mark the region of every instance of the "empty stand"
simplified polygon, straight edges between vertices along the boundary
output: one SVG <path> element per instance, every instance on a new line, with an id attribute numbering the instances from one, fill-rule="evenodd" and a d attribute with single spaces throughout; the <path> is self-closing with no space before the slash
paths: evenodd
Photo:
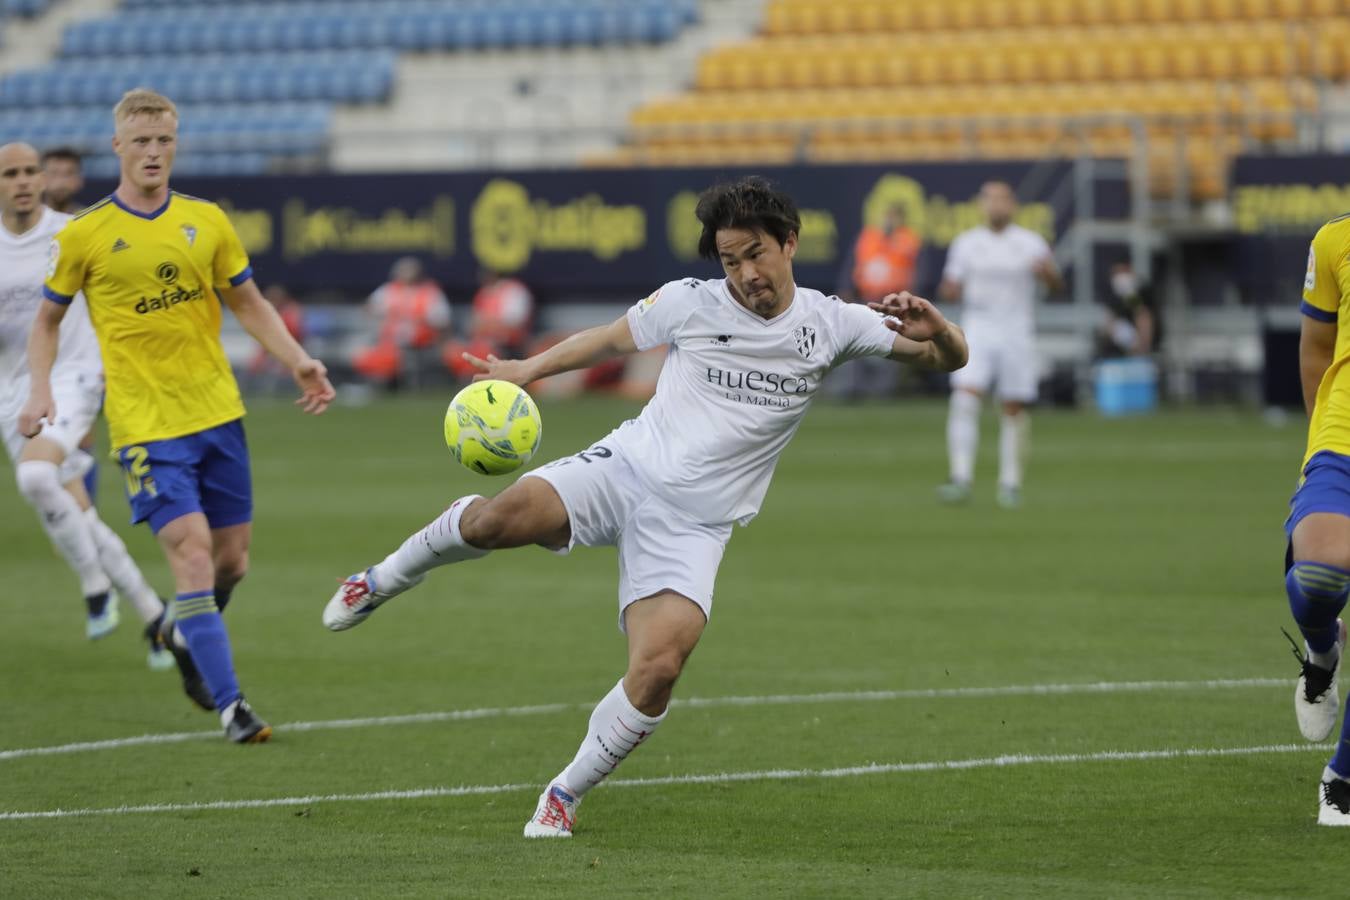
<path id="1" fill-rule="evenodd" d="M 1350 80 L 1350 0 L 895 0 L 773 0 L 761 36 L 704 54 L 691 92 L 640 107 L 631 117 L 631 143 L 622 158 L 660 162 L 672 156 L 716 163 L 743 156 L 757 141 L 777 156 L 796 148 L 804 158 L 826 161 L 1010 156 L 1037 157 L 1076 151 L 1111 156 L 1144 152 L 1158 191 L 1185 185 L 1196 198 L 1222 195 L 1228 157 L 1242 145 L 1290 141 L 1318 108 L 1317 83 Z"/>

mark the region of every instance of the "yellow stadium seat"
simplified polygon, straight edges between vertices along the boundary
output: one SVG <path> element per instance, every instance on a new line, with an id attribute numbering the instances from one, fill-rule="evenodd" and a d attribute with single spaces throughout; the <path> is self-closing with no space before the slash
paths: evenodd
<path id="1" fill-rule="evenodd" d="M 1241 44 L 1236 48 L 1237 60 L 1237 71 L 1239 76 L 1247 78 L 1259 78 L 1273 74 L 1274 66 L 1270 55 L 1268 46 L 1259 42 L 1249 41 Z"/>
<path id="2" fill-rule="evenodd" d="M 1144 20 L 1146 16 L 1145 4 L 1148 0 L 1111 0 L 1108 21 L 1116 25 L 1131 24 Z"/>
<path id="3" fill-rule="evenodd" d="M 1229 80 L 1236 76 L 1238 69 L 1237 55 L 1233 47 L 1225 44 L 1209 44 L 1204 49 L 1205 66 L 1207 75 L 1211 78 L 1219 80 Z"/>
<path id="4" fill-rule="evenodd" d="M 1272 18 L 1275 13 L 1271 0 L 1241 0 L 1242 13 L 1244 18 L 1262 20 Z"/>
<path id="5" fill-rule="evenodd" d="M 1155 23 L 1162 23 L 1174 21 L 1178 17 L 1178 13 L 1172 0 L 1143 0 L 1140 18 L 1144 21 Z"/>

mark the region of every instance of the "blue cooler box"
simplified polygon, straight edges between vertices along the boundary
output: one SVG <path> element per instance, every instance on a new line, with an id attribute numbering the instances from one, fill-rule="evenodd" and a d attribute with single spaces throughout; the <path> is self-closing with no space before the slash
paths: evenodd
<path id="1" fill-rule="evenodd" d="M 1118 416 L 1151 412 L 1156 409 L 1158 398 L 1158 376 L 1157 367 L 1153 360 L 1146 358 L 1128 358 L 1102 361 L 1094 369 L 1094 388 L 1096 404 L 1103 415 Z"/>

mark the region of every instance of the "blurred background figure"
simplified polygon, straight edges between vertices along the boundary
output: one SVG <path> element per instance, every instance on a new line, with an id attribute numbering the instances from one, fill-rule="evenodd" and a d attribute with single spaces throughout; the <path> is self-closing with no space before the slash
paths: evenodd
<path id="1" fill-rule="evenodd" d="M 1019 506 L 1029 424 L 1028 406 L 1035 401 L 1038 390 L 1038 362 L 1035 341 L 1035 309 L 1039 287 L 1059 292 L 1065 285 L 1046 239 L 1014 221 L 1018 200 L 1010 184 L 992 179 L 982 185 L 978 197 L 984 223 L 959 234 L 950 246 L 939 291 L 942 299 L 962 304 L 961 321 L 971 349 L 968 365 L 952 374 L 947 433 L 950 479 L 939 488 L 939 498 L 951 504 L 969 500 L 978 447 L 981 406 L 984 396 L 995 390 L 1000 404 L 998 504 L 1006 509 Z"/>
<path id="2" fill-rule="evenodd" d="M 845 297 L 855 302 L 877 302 L 887 295 L 912 289 L 922 241 L 916 231 L 907 224 L 904 207 L 894 204 L 887 208 L 881 222 L 865 224 L 853 246 L 848 268 L 848 286 Z M 870 397 L 888 396 L 895 391 L 898 368 L 881 359 L 863 358 L 844 363 L 832 377 L 831 394 L 847 401 Z"/>
<path id="3" fill-rule="evenodd" d="M 465 341 L 449 340 L 442 349 L 443 362 L 459 381 L 471 380 L 476 370 L 464 362 L 462 354 L 466 351 L 482 359 L 492 354 L 500 358 L 512 358 L 526 355 L 535 317 L 535 301 L 532 293 L 522 281 L 484 267 L 479 272 L 479 287 L 473 298 L 471 315 Z"/>
<path id="4" fill-rule="evenodd" d="M 245 380 L 249 390 L 269 393 L 290 392 L 292 383 L 290 371 L 259 345 L 247 366 Z M 263 295 L 277 311 L 290 336 L 303 346 L 307 336 L 304 308 L 283 285 L 275 284 L 267 288 Z"/>
<path id="5" fill-rule="evenodd" d="M 81 154 L 70 146 L 51 147 L 41 154 L 41 164 L 45 180 L 44 201 L 51 208 L 61 213 L 74 214 L 84 206 L 78 197 L 84 186 L 83 163 Z"/>
<path id="6" fill-rule="evenodd" d="M 70 146 L 59 146 L 47 149 L 40 155 L 40 164 L 44 178 L 43 202 L 50 208 L 62 213 L 72 215 L 80 211 L 84 205 L 78 196 L 84 187 L 82 154 Z M 97 426 L 93 426 L 80 443 L 79 448 L 89 454 L 92 462 L 82 479 L 91 504 L 97 506 L 101 469 L 100 464 L 101 454 L 95 452 Z"/>
<path id="7" fill-rule="evenodd" d="M 419 387 L 428 368 L 429 357 L 451 323 L 451 307 L 440 287 L 427 276 L 420 260 L 411 256 L 398 259 L 391 269 L 389 281 L 375 290 L 367 300 L 367 313 L 379 326 L 374 344 L 357 353 L 353 361 L 354 368 L 371 382 L 386 388 Z"/>
<path id="8" fill-rule="evenodd" d="M 1151 355 L 1157 348 L 1160 341 L 1159 323 L 1150 288 L 1139 277 L 1130 263 L 1121 261 L 1112 266 L 1110 275 L 1109 290 L 1105 300 L 1106 318 L 1098 330 L 1095 343 L 1096 357 L 1100 359 Z"/>

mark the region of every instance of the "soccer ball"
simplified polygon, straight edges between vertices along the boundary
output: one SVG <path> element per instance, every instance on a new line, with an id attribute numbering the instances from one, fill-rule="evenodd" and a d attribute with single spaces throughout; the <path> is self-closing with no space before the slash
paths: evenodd
<path id="1" fill-rule="evenodd" d="M 486 475 L 500 475 L 514 471 L 529 461 L 537 450 L 542 436 L 542 422 L 536 405 L 527 392 L 512 383 L 500 380 L 483 380 L 471 384 L 460 391 L 450 402 L 444 421 L 444 433 L 447 445 L 454 457 L 468 469 Z"/>

